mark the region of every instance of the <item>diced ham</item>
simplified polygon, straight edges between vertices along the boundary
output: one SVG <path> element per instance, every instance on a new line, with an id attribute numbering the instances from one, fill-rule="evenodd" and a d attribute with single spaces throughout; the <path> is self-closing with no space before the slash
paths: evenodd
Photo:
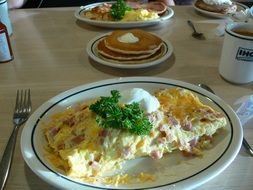
<path id="1" fill-rule="evenodd" d="M 193 147 L 197 145 L 198 140 L 199 139 L 196 138 L 192 139 L 192 140 L 187 143 L 189 143 L 191 147 Z"/>
<path id="2" fill-rule="evenodd" d="M 52 138 L 59 132 L 60 128 L 58 127 L 52 127 L 49 132 L 50 133 L 48 133 L 50 138 Z"/>
<path id="3" fill-rule="evenodd" d="M 164 140 L 166 139 L 168 142 L 172 142 L 175 138 L 174 137 L 173 131 L 168 127 L 170 126 L 164 125 L 160 125 L 158 128 L 158 129 L 161 133 L 161 135 L 160 135 L 163 139 Z M 165 139 L 164 138 L 165 136 Z"/>
<path id="4" fill-rule="evenodd" d="M 65 147 L 65 143 L 64 142 L 60 142 L 62 143 L 58 144 L 57 149 L 60 150 L 64 149 Z"/>
<path id="5" fill-rule="evenodd" d="M 132 150 L 131 151 L 131 147 L 124 147 L 121 152 L 121 155 L 125 158 L 127 158 L 130 154 Z"/>
<path id="6" fill-rule="evenodd" d="M 64 118 L 62 122 L 64 122 L 62 123 L 69 126 L 73 126 L 75 124 L 75 120 L 74 116 L 69 116 L 65 118 Z"/>
<path id="7" fill-rule="evenodd" d="M 165 130 L 169 127 L 166 125 L 162 124 L 158 126 L 158 130 L 162 132 L 163 131 L 167 131 Z"/>
<path id="8" fill-rule="evenodd" d="M 93 168 L 91 169 L 98 170 L 100 169 L 100 164 L 96 161 L 92 161 L 90 164 L 90 166 Z"/>
<path id="9" fill-rule="evenodd" d="M 182 128 L 187 131 L 191 131 L 192 129 L 192 124 L 189 120 L 185 120 L 183 124 L 182 123 Z"/>
<path id="10" fill-rule="evenodd" d="M 163 157 L 163 155 L 161 151 L 157 150 L 153 150 L 153 152 L 152 150 L 150 154 L 151 158 L 155 159 L 159 159 Z"/>
<path id="11" fill-rule="evenodd" d="M 178 120 L 174 117 L 170 115 L 166 115 L 168 116 L 169 123 L 174 126 L 178 125 L 179 124 Z"/>
<path id="12" fill-rule="evenodd" d="M 85 139 L 83 134 L 81 135 L 79 135 L 72 138 L 71 141 L 73 144 L 74 145 L 78 144 L 84 140 Z"/>
<path id="13" fill-rule="evenodd" d="M 158 111 L 157 113 L 155 112 L 151 113 L 148 113 L 147 116 L 149 120 L 151 123 L 155 123 L 155 122 L 160 120 L 162 117 L 160 113 Z"/>

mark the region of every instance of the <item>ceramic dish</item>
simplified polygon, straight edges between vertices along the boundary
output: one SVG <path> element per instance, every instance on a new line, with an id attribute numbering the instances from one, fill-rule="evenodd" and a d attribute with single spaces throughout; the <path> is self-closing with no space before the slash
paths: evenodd
<path id="1" fill-rule="evenodd" d="M 47 101 L 43 104 L 33 113 L 24 126 L 21 136 L 21 149 L 24 160 L 34 173 L 47 182 L 58 188 L 63 189 L 93 190 L 98 189 L 171 189 L 177 190 L 191 189 L 201 185 L 215 177 L 228 167 L 235 158 L 240 149 L 243 135 L 239 120 L 235 113 L 223 100 L 211 93 L 201 88 L 191 84 L 175 80 L 171 80 L 163 78 L 147 77 L 127 77 L 125 78 L 119 78 L 100 81 L 76 87 L 60 94 Z M 190 90 L 196 94 L 204 103 L 209 105 L 218 111 L 223 112 L 227 121 L 227 125 L 222 135 L 217 135 L 215 141 L 214 145 L 211 149 L 205 150 L 202 158 L 194 157 L 185 157 L 178 152 L 166 155 L 161 160 L 156 160 L 146 157 L 128 161 L 124 164 L 122 172 L 128 172 L 129 174 L 140 171 L 149 172 L 157 176 L 155 181 L 133 184 L 135 183 L 115 186 L 85 183 L 73 180 L 67 177 L 59 172 L 54 170 L 52 166 L 48 163 L 44 156 L 44 146 L 46 142 L 42 128 L 42 123 L 47 122 L 52 114 L 63 110 L 80 102 L 99 96 L 108 96 L 113 89 L 120 90 L 135 87 L 143 88 L 151 93 L 157 89 L 175 87 L 181 87 Z"/>
<path id="2" fill-rule="evenodd" d="M 216 18 L 226 18 L 232 16 L 232 14 L 227 14 L 217 13 L 209 11 L 204 10 L 199 8 L 195 6 L 195 3 L 193 3 L 193 6 L 196 11 L 206 16 Z M 237 2 L 235 2 L 238 8 L 237 7 L 237 11 L 246 10 L 248 7 L 247 6 Z"/>
<path id="3" fill-rule="evenodd" d="M 160 18 L 152 20 L 144 21 L 109 21 L 93 20 L 85 17 L 83 14 L 84 11 L 88 10 L 104 3 L 105 2 L 101 3 L 96 3 L 85 6 L 82 6 L 76 10 L 74 14 L 77 19 L 91 25 L 102 27 L 111 28 L 127 28 L 142 27 L 149 26 L 161 23 L 162 22 L 169 19 L 174 15 L 174 11 L 170 8 L 168 7 L 166 11 Z M 111 2 L 106 2 L 109 3 L 113 3 Z"/>
<path id="4" fill-rule="evenodd" d="M 111 62 L 110 60 L 106 60 L 102 58 L 99 54 L 97 50 L 97 46 L 100 40 L 101 40 L 110 34 L 109 32 L 108 34 L 104 34 L 94 38 L 95 39 L 90 40 L 88 44 L 87 45 L 86 50 L 91 59 L 92 59 L 98 63 L 104 65 L 116 68 L 129 69 L 133 69 L 150 67 L 156 65 L 160 64 L 166 60 L 170 57 L 173 51 L 173 48 L 170 42 L 168 41 L 163 40 L 163 48 L 161 56 L 158 58 L 154 60 L 145 62 L 143 63 L 137 63 L 139 64 L 133 63 L 123 64 L 119 62 Z"/>

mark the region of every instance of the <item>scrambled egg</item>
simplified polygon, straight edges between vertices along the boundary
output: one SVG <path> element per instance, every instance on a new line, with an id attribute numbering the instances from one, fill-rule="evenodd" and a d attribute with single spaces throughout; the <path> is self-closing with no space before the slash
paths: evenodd
<path id="1" fill-rule="evenodd" d="M 48 143 L 46 148 L 47 156 L 53 166 L 63 171 L 67 176 L 87 182 L 95 182 L 99 177 L 103 176 L 106 172 L 121 168 L 122 164 L 127 160 L 133 159 L 144 156 L 149 156 L 155 159 L 161 159 L 164 154 L 172 152 L 174 150 L 180 150 L 195 155 L 201 154 L 201 150 L 205 144 L 210 145 L 210 140 L 212 136 L 220 128 L 226 126 L 226 119 L 222 114 L 205 105 L 191 92 L 187 90 L 179 88 L 174 88 L 170 89 L 160 90 L 154 94 L 160 103 L 159 110 L 146 114 L 153 127 L 149 135 L 135 135 L 121 129 L 107 128 L 99 127 L 96 122 L 96 114 L 89 109 L 89 105 L 95 102 L 85 102 L 77 106 L 56 114 L 52 116 L 52 120 L 45 125 L 45 135 Z M 128 174 L 123 176 L 114 178 L 108 176 L 104 178 L 106 183 L 129 183 Z M 139 178 L 146 180 L 154 180 L 153 176 L 140 174 Z"/>
<path id="2" fill-rule="evenodd" d="M 135 9 L 127 11 L 126 10 L 124 17 L 119 21 L 144 21 L 156 19 L 160 18 L 160 17 L 157 12 L 145 9 L 138 9 L 134 10 Z M 92 8 L 94 9 L 88 10 L 83 12 L 83 16 L 93 20 L 113 21 L 115 21 L 116 20 L 112 18 L 110 11 L 110 7 L 107 7 L 107 5 L 99 7 Z"/>
<path id="3" fill-rule="evenodd" d="M 156 12 L 152 11 L 149 11 L 145 9 L 138 9 L 136 10 L 126 11 L 124 16 L 121 21 L 144 21 L 158 19 L 159 17 L 159 16 Z"/>

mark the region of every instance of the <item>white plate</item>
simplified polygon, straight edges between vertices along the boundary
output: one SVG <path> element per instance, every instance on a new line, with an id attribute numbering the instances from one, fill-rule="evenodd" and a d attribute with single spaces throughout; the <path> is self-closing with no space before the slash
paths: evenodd
<path id="1" fill-rule="evenodd" d="M 149 26 L 161 23 L 161 22 L 169 19 L 174 15 L 174 11 L 170 8 L 168 7 L 166 11 L 160 18 L 152 20 L 144 21 L 109 21 L 93 20 L 85 17 L 83 14 L 84 11 L 95 7 L 104 3 L 106 3 L 104 2 L 100 3 L 95 3 L 84 6 L 82 6 L 76 10 L 74 14 L 77 19 L 85 22 L 91 25 L 109 28 L 127 28 L 142 27 Z M 114 2 L 106 2 L 110 4 Z"/>
<path id="2" fill-rule="evenodd" d="M 204 15 L 209 16 L 207 17 L 220 18 L 226 18 L 230 16 L 231 15 L 233 14 L 228 15 L 230 14 L 225 14 L 217 13 L 209 11 L 204 10 L 199 8 L 195 6 L 195 3 L 193 3 L 193 5 L 194 9 Z M 248 7 L 246 5 L 236 2 L 234 3 L 236 4 L 238 8 L 237 7 L 237 11 L 246 10 Z"/>
<path id="3" fill-rule="evenodd" d="M 127 77 L 125 78 L 119 78 L 100 81 L 76 87 L 60 94 L 47 101 L 36 110 L 27 121 L 23 129 L 21 136 L 21 150 L 24 159 L 33 172 L 47 182 L 61 189 L 94 190 L 98 188 L 107 189 L 149 189 L 153 188 L 162 189 L 172 189 L 176 190 L 191 189 L 203 184 L 218 175 L 229 166 L 239 152 L 241 145 L 243 135 L 239 120 L 233 110 L 222 100 L 213 94 L 194 85 L 176 80 L 171 80 L 163 78 L 147 77 Z M 180 153 L 176 152 L 165 156 L 159 160 L 154 160 L 146 157 L 126 162 L 123 168 L 130 173 L 139 171 L 150 172 L 155 175 L 157 180 L 152 182 L 114 186 L 95 185 L 87 183 L 82 183 L 69 178 L 52 169 L 51 165 L 45 160 L 43 146 L 46 142 L 43 133 L 41 125 L 43 122 L 47 122 L 53 113 L 65 110 L 67 107 L 75 105 L 78 102 L 84 101 L 98 96 L 108 96 L 113 89 L 120 90 L 136 87 L 142 88 L 152 93 L 155 90 L 163 88 L 180 87 L 188 89 L 192 91 L 205 103 L 217 110 L 225 114 L 227 121 L 226 129 L 223 135 L 217 135 L 215 140 L 214 147 L 204 152 L 203 158 L 195 158 L 183 157 Z"/>
<path id="4" fill-rule="evenodd" d="M 108 60 L 102 59 L 97 50 L 97 46 L 100 40 L 101 40 L 110 34 L 111 33 L 107 33 L 94 38 L 95 39 L 90 40 L 88 44 L 87 45 L 86 50 L 91 59 L 92 59 L 98 63 L 108 66 L 116 68 L 133 69 L 150 67 L 161 63 L 168 59 L 171 55 L 173 51 L 173 48 L 170 42 L 163 39 L 163 50 L 162 55 L 158 58 L 154 60 L 143 63 L 134 64 L 136 63 L 123 64 L 115 62 L 111 62 Z"/>

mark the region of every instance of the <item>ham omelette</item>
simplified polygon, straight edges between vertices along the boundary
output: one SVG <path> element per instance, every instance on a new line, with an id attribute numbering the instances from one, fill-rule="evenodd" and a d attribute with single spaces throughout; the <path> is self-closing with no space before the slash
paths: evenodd
<path id="1" fill-rule="evenodd" d="M 191 156 L 204 156 L 204 150 L 211 147 L 214 136 L 214 134 L 220 135 L 219 130 L 226 127 L 226 118 L 222 113 L 215 110 L 209 106 L 202 103 L 198 97 L 192 91 L 181 88 L 158 89 L 153 95 L 142 89 L 132 89 L 127 92 L 111 91 L 112 96 L 104 97 L 94 97 L 94 100 L 86 101 L 58 113 L 54 114 L 49 122 L 45 124 L 44 132 L 47 143 L 45 150 L 45 155 L 54 168 L 61 171 L 65 175 L 76 180 L 92 183 L 102 183 L 109 184 L 130 183 L 128 174 L 121 175 L 117 174 L 109 176 L 105 176 L 106 173 L 121 169 L 124 162 L 142 157 L 150 157 L 153 159 L 161 159 L 168 154 L 174 151 L 178 151 Z M 139 178 L 147 180 L 156 180 L 151 174 L 146 174 L 140 173 Z"/>

